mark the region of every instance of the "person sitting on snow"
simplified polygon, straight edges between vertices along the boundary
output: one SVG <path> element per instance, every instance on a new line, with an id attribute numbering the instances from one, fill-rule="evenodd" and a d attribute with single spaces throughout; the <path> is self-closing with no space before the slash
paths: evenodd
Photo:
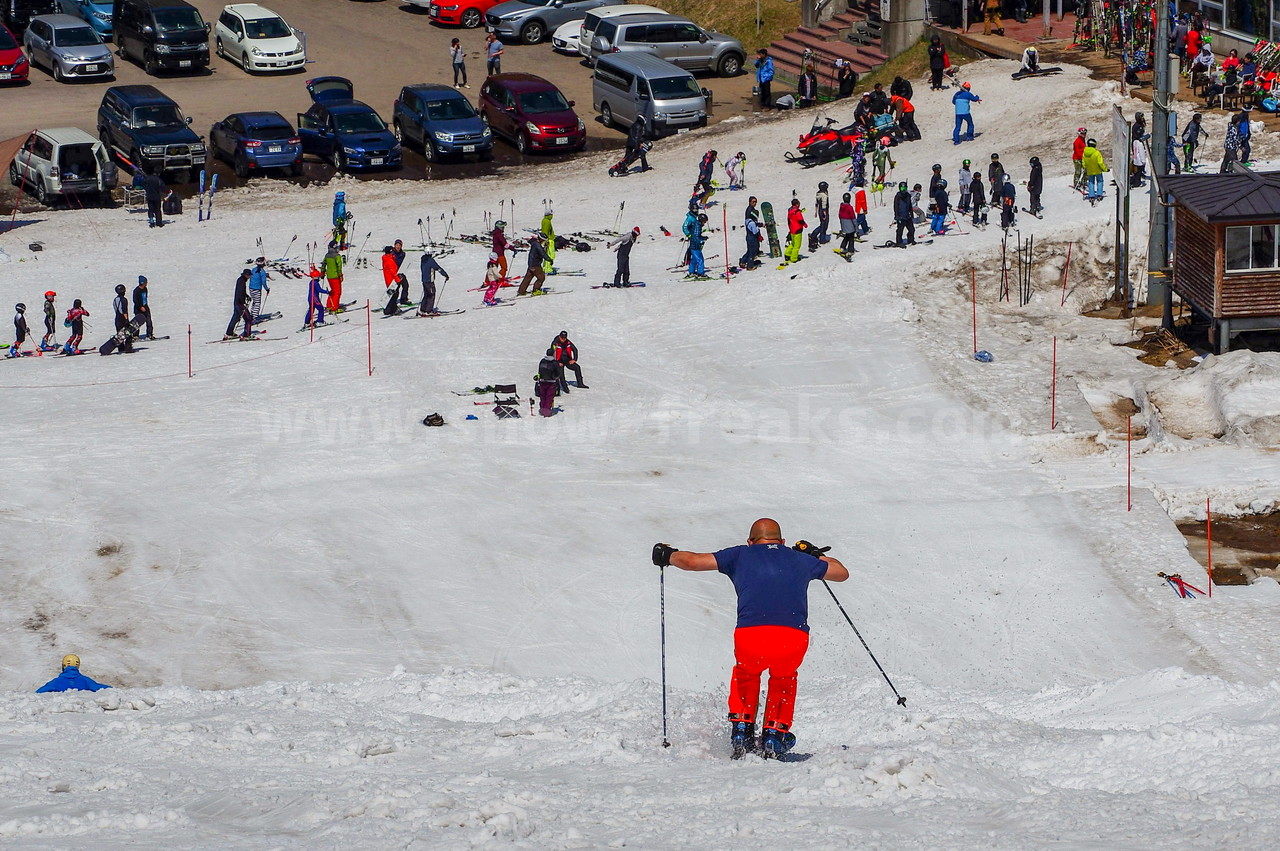
<path id="1" fill-rule="evenodd" d="M 62 673 L 39 688 L 36 693 L 46 693 L 78 690 L 95 691 L 112 687 L 98 683 L 79 672 L 80 660 L 76 654 L 68 654 L 62 658 Z"/>
<path id="2" fill-rule="evenodd" d="M 1023 51 L 1022 58 L 1022 62 L 1021 73 L 1036 73 L 1040 71 L 1038 52 L 1034 46 L 1029 46 Z"/>

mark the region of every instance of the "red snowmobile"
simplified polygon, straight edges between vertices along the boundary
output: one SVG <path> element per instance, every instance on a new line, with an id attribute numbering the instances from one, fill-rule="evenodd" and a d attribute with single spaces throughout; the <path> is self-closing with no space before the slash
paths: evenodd
<path id="1" fill-rule="evenodd" d="M 806 168 L 834 161 L 851 155 L 853 145 L 865 135 L 865 129 L 859 125 L 852 124 L 842 128 L 835 128 L 836 119 L 819 115 L 815 120 L 809 132 L 801 136 L 797 144 L 798 155 L 788 152 L 783 155 L 787 161 L 799 163 Z"/>

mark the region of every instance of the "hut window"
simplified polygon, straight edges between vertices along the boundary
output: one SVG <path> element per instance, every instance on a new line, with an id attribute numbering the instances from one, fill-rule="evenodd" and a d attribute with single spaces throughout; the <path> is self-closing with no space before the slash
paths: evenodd
<path id="1" fill-rule="evenodd" d="M 1277 255 L 1276 225 L 1260 225 L 1256 226 L 1227 227 L 1225 241 L 1226 250 L 1225 267 L 1228 272 L 1242 272 L 1280 268 L 1280 259 Z"/>

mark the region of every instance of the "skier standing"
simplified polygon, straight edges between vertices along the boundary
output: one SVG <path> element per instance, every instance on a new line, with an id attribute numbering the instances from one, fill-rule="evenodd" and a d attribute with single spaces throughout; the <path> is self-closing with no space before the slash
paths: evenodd
<path id="1" fill-rule="evenodd" d="M 1187 172 L 1192 170 L 1195 162 L 1195 153 L 1201 137 L 1208 137 L 1207 133 L 1202 126 L 1202 114 L 1197 111 L 1192 117 L 1182 134 L 1181 139 L 1183 144 L 1184 158 L 1184 168 Z"/>
<path id="2" fill-rule="evenodd" d="M 617 287 L 631 287 L 630 279 L 629 256 L 632 249 L 640 234 L 640 227 L 635 227 L 629 232 L 624 234 L 609 244 L 609 248 L 617 252 L 617 266 L 612 286 Z"/>
<path id="3" fill-rule="evenodd" d="M 759 702 L 761 673 L 769 671 L 769 681 L 759 753 L 766 758 L 779 756 L 795 744 L 790 732 L 793 720 L 797 673 L 808 647 L 807 586 L 813 580 L 845 581 L 850 574 L 840 561 L 822 554 L 827 550 L 802 541 L 788 550 L 777 522 L 764 517 L 753 523 L 745 546 L 738 546 L 711 553 L 681 551 L 660 542 L 653 547 L 652 563 L 693 571 L 720 571 L 732 580 L 739 601 L 734 643 L 736 661 L 728 698 L 728 715 L 734 759 L 756 748 L 756 716 Z"/>
<path id="4" fill-rule="evenodd" d="M 53 351 L 58 348 L 54 339 L 56 324 L 56 307 L 55 303 L 56 291 L 48 291 L 44 294 L 45 300 L 43 308 L 44 316 L 45 333 L 40 344 L 40 351 Z"/>
<path id="5" fill-rule="evenodd" d="M 544 202 L 544 216 L 541 222 L 541 230 L 545 237 L 546 241 L 545 247 L 548 258 L 544 264 L 544 270 L 549 274 L 553 274 L 556 251 L 556 238 L 553 223 L 553 212 L 549 203 Z"/>
<path id="6" fill-rule="evenodd" d="M 915 228 L 912 198 L 905 181 L 899 183 L 898 191 L 894 197 L 893 206 L 894 221 L 897 227 L 896 238 L 896 244 L 900 247 L 915 244 Z M 903 237 L 905 230 L 907 238 L 905 243 Z"/>
<path id="7" fill-rule="evenodd" d="M 509 244 L 505 234 L 506 221 L 498 220 L 491 234 L 491 251 L 496 257 L 500 275 L 504 280 L 507 275 L 508 266 L 506 254 L 509 249 Z"/>
<path id="8" fill-rule="evenodd" d="M 694 195 L 700 207 L 705 208 L 715 191 L 712 183 L 714 168 L 717 157 L 717 151 L 711 149 L 704 156 L 700 164 L 694 191 Z"/>
<path id="9" fill-rule="evenodd" d="M 499 304 L 496 295 L 504 280 L 499 263 L 499 257 L 494 253 L 490 253 L 485 274 L 485 289 L 482 303 L 486 306 L 492 306 Z"/>
<path id="10" fill-rule="evenodd" d="M 1086 144 L 1087 128 L 1080 127 L 1077 136 L 1073 143 L 1072 159 L 1073 163 L 1073 188 L 1083 191 L 1085 186 L 1085 177 L 1083 159 L 1083 154 Z"/>
<path id="11" fill-rule="evenodd" d="M 838 209 L 838 218 L 841 237 L 841 245 L 838 251 L 843 254 L 850 255 L 856 252 L 855 243 L 857 237 L 856 224 L 856 215 L 851 200 L 851 193 L 843 193 L 842 201 Z"/>
<path id="12" fill-rule="evenodd" d="M 321 296 L 329 294 L 329 290 L 324 289 L 321 283 L 322 275 L 320 270 L 312 267 L 310 271 L 310 278 L 308 286 L 308 306 L 304 322 L 303 328 L 325 324 L 325 305 Z"/>
<path id="13" fill-rule="evenodd" d="M 393 249 L 392 256 L 394 257 L 397 274 L 397 280 L 400 284 L 399 301 L 399 305 L 406 306 L 413 304 L 409 297 L 409 285 L 406 276 L 401 271 L 406 255 L 402 239 L 396 239 L 393 244 Z"/>
<path id="14" fill-rule="evenodd" d="M 21 348 L 30 332 L 25 315 L 26 305 L 18 302 L 15 306 L 15 314 L 13 320 L 15 341 L 11 347 L 8 356 L 17 357 L 22 355 Z"/>
<path id="15" fill-rule="evenodd" d="M 1146 182 L 1146 166 L 1147 162 L 1145 146 L 1140 139 L 1134 138 L 1131 147 L 1131 169 L 1128 179 L 1128 188 L 1136 188 L 1144 186 Z"/>
<path id="16" fill-rule="evenodd" d="M 544 267 L 547 257 L 541 233 L 535 233 L 530 236 L 528 244 L 528 263 L 526 272 L 522 279 L 517 292 L 517 296 L 525 296 L 532 281 L 534 295 L 540 295 L 544 292 L 543 287 L 546 275 Z"/>
<path id="17" fill-rule="evenodd" d="M 931 169 L 931 174 L 929 184 L 928 193 L 931 200 L 938 187 L 939 182 L 943 180 L 941 171 L 942 167 L 940 164 L 934 164 Z"/>
<path id="18" fill-rule="evenodd" d="M 854 210 L 856 218 L 857 232 L 857 236 L 860 237 L 871 231 L 867 219 L 868 206 L 865 188 L 860 187 L 855 190 L 854 197 Z"/>
<path id="19" fill-rule="evenodd" d="M 873 168 L 873 175 L 872 180 L 873 184 L 883 185 L 896 166 L 891 154 L 891 147 L 892 141 L 888 135 L 880 137 L 872 156 Z"/>
<path id="20" fill-rule="evenodd" d="M 154 339 L 154 329 L 149 305 L 148 282 L 147 277 L 139 275 L 137 284 L 132 294 L 133 307 L 135 320 L 141 318 L 145 323 L 145 333 L 139 337 L 145 340 Z"/>
<path id="21" fill-rule="evenodd" d="M 1238 129 L 1240 140 L 1239 158 L 1242 163 L 1248 166 L 1251 162 L 1251 113 L 1253 108 L 1251 104 L 1246 103 L 1239 114 L 1233 120 Z"/>
<path id="22" fill-rule="evenodd" d="M 344 265 L 343 258 L 339 251 L 339 240 L 331 240 L 322 262 L 322 269 L 329 284 L 327 304 L 327 309 L 332 313 L 343 313 L 341 298 L 343 281 L 343 271 Z"/>
<path id="23" fill-rule="evenodd" d="M 384 281 L 384 288 L 390 289 L 394 285 L 398 286 L 396 282 L 399 271 L 398 264 L 394 255 L 394 248 L 390 245 L 385 246 L 379 263 Z"/>
<path id="24" fill-rule="evenodd" d="M 250 312 L 254 322 L 258 322 L 261 311 L 264 295 L 270 293 L 270 288 L 267 282 L 269 278 L 265 268 L 266 261 L 265 257 L 259 256 L 256 260 L 250 275 L 248 286 L 251 306 Z"/>
<path id="25" fill-rule="evenodd" d="M 1102 174 L 1107 171 L 1104 159 L 1094 139 L 1088 139 L 1082 154 L 1082 164 L 1087 184 L 1087 199 L 1094 204 L 1105 196 L 1104 184 Z"/>
<path id="26" fill-rule="evenodd" d="M 245 327 L 239 339 L 248 339 L 252 337 L 252 329 L 253 317 L 248 285 L 252 275 L 252 270 L 244 269 L 235 282 L 235 287 L 233 297 L 233 312 L 224 334 L 224 340 L 236 339 L 235 327 L 242 321 Z M 310 311 L 308 311 L 308 324 L 310 324 Z"/>
<path id="27" fill-rule="evenodd" d="M 812 254 L 818 250 L 818 246 L 827 243 L 830 239 L 828 232 L 830 221 L 829 208 L 828 183 L 824 181 L 819 183 L 818 189 L 815 199 L 815 211 L 818 218 L 818 225 L 808 234 L 809 250 Z"/>
<path id="28" fill-rule="evenodd" d="M 688 277 L 703 279 L 707 277 L 703 252 L 703 247 L 705 243 L 704 232 L 704 226 L 708 219 L 705 214 L 698 214 L 694 219 L 689 235 L 689 244 Z"/>
<path id="29" fill-rule="evenodd" d="M 729 183 L 728 187 L 732 192 L 746 188 L 744 183 L 746 158 L 744 153 L 740 151 L 725 160 L 724 166 Z"/>
<path id="30" fill-rule="evenodd" d="M 1001 205 L 1001 227 L 1005 230 L 1016 225 L 1016 191 L 1012 178 L 1006 175 L 1004 179 L 1004 183 L 1000 193 Z"/>
<path id="31" fill-rule="evenodd" d="M 84 327 L 84 318 L 90 316 L 89 312 L 83 308 L 82 299 L 74 299 L 72 308 L 68 312 L 65 322 L 71 329 L 71 334 L 63 348 L 64 353 L 68 355 L 79 354 L 79 345 L 83 339 Z"/>
<path id="32" fill-rule="evenodd" d="M 682 225 L 682 234 L 686 243 L 686 247 L 683 262 L 688 267 L 690 263 L 692 249 L 691 244 L 692 234 L 698 223 L 698 211 L 696 199 L 691 199 L 687 213 Z"/>
<path id="33" fill-rule="evenodd" d="M 946 231 L 946 221 L 950 206 L 947 190 L 947 182 L 944 178 L 940 178 L 937 183 L 937 187 L 933 195 L 933 214 L 931 228 L 934 235 L 944 235 Z"/>
<path id="34" fill-rule="evenodd" d="M 960 89 L 953 95 L 952 100 L 954 108 L 955 120 L 953 131 L 953 145 L 959 145 L 962 140 L 961 129 L 963 125 L 967 129 L 963 137 L 964 140 L 974 140 L 975 130 L 971 110 L 972 103 L 981 103 L 980 98 L 971 92 L 971 84 L 967 81 L 962 84 Z"/>
<path id="35" fill-rule="evenodd" d="M 68 654 L 62 658 L 62 669 L 60 675 L 51 680 L 36 690 L 36 693 L 45 693 L 62 692 L 73 690 L 95 691 L 112 687 L 99 683 L 80 673 L 79 668 L 81 663 L 79 657 L 74 654 Z"/>
<path id="36" fill-rule="evenodd" d="M 968 213 L 971 201 L 971 186 L 973 174 L 970 167 L 972 162 L 968 159 L 964 159 L 958 173 L 958 188 L 960 192 L 960 197 L 959 202 L 956 208 L 958 213 L 963 214 Z"/>
<path id="37" fill-rule="evenodd" d="M 922 185 L 918 183 L 913 185 L 910 193 L 911 205 L 911 210 L 913 218 L 913 224 L 922 224 L 926 219 L 925 211 L 921 209 L 920 204 L 923 194 Z"/>
<path id="38" fill-rule="evenodd" d="M 571 369 L 574 373 L 576 386 L 580 389 L 589 389 L 583 381 L 581 368 L 578 364 L 578 351 L 576 346 L 569 338 L 566 330 L 562 330 L 552 341 L 552 347 L 555 358 L 560 367 L 559 376 L 561 390 L 566 393 L 570 391 L 564 376 L 566 371 Z"/>
<path id="39" fill-rule="evenodd" d="M 975 227 L 983 227 L 987 222 L 985 185 L 981 173 L 974 173 L 970 185 L 970 192 L 972 207 L 972 222 Z"/>
<path id="40" fill-rule="evenodd" d="M 746 270 L 753 270 L 759 266 L 759 258 L 761 247 L 761 235 L 756 196 L 750 196 L 744 217 L 744 224 L 746 247 L 746 251 L 739 261 L 739 267 Z"/>
<path id="41" fill-rule="evenodd" d="M 1044 211 L 1041 202 L 1041 196 L 1043 188 L 1043 179 L 1042 166 L 1038 157 L 1034 156 L 1030 158 L 1030 172 L 1027 183 L 1027 188 L 1029 196 L 1029 209 L 1032 214 L 1038 216 Z"/>
<path id="42" fill-rule="evenodd" d="M 419 315 L 433 315 L 438 313 L 435 303 L 437 292 L 435 282 L 436 272 L 443 276 L 445 281 L 449 281 L 449 275 L 439 264 L 429 250 L 423 254 L 420 264 L 421 279 L 423 290 L 423 297 L 419 307 Z"/>
<path id="43" fill-rule="evenodd" d="M 796 262 L 800 259 L 800 250 L 805 228 L 807 227 L 798 198 L 793 198 L 787 213 L 788 239 L 784 265 Z"/>
<path id="44" fill-rule="evenodd" d="M 332 207 L 333 239 L 337 244 L 339 250 L 345 251 L 348 247 L 347 240 L 347 224 L 351 217 L 347 212 L 345 196 L 345 191 L 336 191 Z"/>

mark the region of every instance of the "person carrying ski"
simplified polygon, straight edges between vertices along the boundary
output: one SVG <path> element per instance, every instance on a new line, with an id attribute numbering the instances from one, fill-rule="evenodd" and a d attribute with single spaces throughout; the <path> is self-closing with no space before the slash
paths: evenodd
<path id="1" fill-rule="evenodd" d="M 915 244 L 915 227 L 912 198 L 906 182 L 899 182 L 898 191 L 894 197 L 893 206 L 894 221 L 897 227 L 896 244 L 900 247 Z M 905 243 L 903 238 L 904 230 L 907 236 Z"/>
<path id="2" fill-rule="evenodd" d="M 567 370 L 574 371 L 576 386 L 580 389 L 590 389 L 585 384 L 582 377 L 581 367 L 578 363 L 578 351 L 576 346 L 569 338 L 566 330 L 562 330 L 553 340 L 551 345 L 556 360 L 560 368 L 559 373 L 560 390 L 568 394 L 569 389 L 564 377 Z"/>
<path id="3" fill-rule="evenodd" d="M 164 227 L 162 205 L 168 191 L 158 167 L 148 171 L 143 181 L 143 190 L 147 206 L 149 227 Z"/>
<path id="4" fill-rule="evenodd" d="M 1016 190 L 1011 176 L 1005 175 L 1004 183 L 1000 193 L 1001 205 L 1001 227 L 1005 230 L 1016 225 L 1016 214 L 1017 210 L 1016 199 Z"/>
<path id="5" fill-rule="evenodd" d="M 84 332 L 84 318 L 90 316 L 89 312 L 83 308 L 82 299 L 74 299 L 72 308 L 68 312 L 63 324 L 71 329 L 71 334 L 63 348 L 63 352 L 69 355 L 80 354 L 79 345 L 82 341 Z"/>
<path id="6" fill-rule="evenodd" d="M 970 83 L 967 81 L 962 83 L 961 87 L 952 97 L 955 115 L 955 119 L 953 131 L 953 145 L 959 145 L 962 140 L 974 140 L 975 130 L 971 110 L 972 104 L 981 102 L 980 98 L 972 93 Z M 962 126 L 968 128 L 962 138 L 961 130 Z"/>
<path id="7" fill-rule="evenodd" d="M 1044 211 L 1041 203 L 1041 196 L 1043 189 L 1043 175 L 1041 162 L 1038 157 L 1034 156 L 1029 160 L 1030 171 L 1026 186 L 1029 197 L 1029 210 L 1033 215 L 1038 216 Z"/>
<path id="8" fill-rule="evenodd" d="M 517 296 L 526 295 L 529 290 L 529 284 L 533 284 L 532 291 L 534 295 L 540 295 L 544 293 L 543 286 L 545 282 L 546 274 L 544 267 L 547 257 L 541 233 L 535 233 L 530 235 L 528 243 L 528 264 L 526 272 L 522 279 L 517 292 Z"/>
<path id="9" fill-rule="evenodd" d="M 506 257 L 509 245 L 505 232 L 506 222 L 498 219 L 491 234 L 491 251 L 497 258 L 500 275 L 505 279 L 507 275 L 508 265 Z"/>
<path id="10" fill-rule="evenodd" d="M 964 159 L 958 173 L 958 188 L 960 192 L 960 198 L 956 208 L 958 214 L 963 214 L 968 213 L 971 201 L 971 186 L 973 174 L 970 167 L 972 162 L 968 159 Z"/>
<path id="11" fill-rule="evenodd" d="M 154 329 L 149 305 L 148 282 L 147 277 L 139 275 L 137 284 L 132 294 L 133 310 L 135 319 L 143 319 L 145 323 L 145 333 L 140 335 L 140 339 L 149 340 L 154 338 Z"/>
<path id="12" fill-rule="evenodd" d="M 940 36 L 936 35 L 931 36 L 928 48 L 928 59 L 931 81 L 931 90 L 938 91 L 944 88 L 942 81 L 943 73 L 947 65 L 945 57 L 946 52 L 941 42 Z"/>
<path id="13" fill-rule="evenodd" d="M 1207 138 L 1208 136 L 1202 125 L 1202 114 L 1198 112 L 1193 114 L 1182 134 L 1181 138 L 1184 154 L 1184 168 L 1187 172 L 1192 170 L 1195 162 L 1195 154 L 1201 137 Z"/>
<path id="14" fill-rule="evenodd" d="M 931 226 L 932 233 L 939 236 L 945 234 L 947 217 L 950 209 L 949 196 L 947 192 L 947 182 L 944 178 L 940 178 L 937 183 L 937 187 L 932 197 L 933 211 Z"/>
<path id="15" fill-rule="evenodd" d="M 615 240 L 609 243 L 608 247 L 617 253 L 617 266 L 612 287 L 631 287 L 630 278 L 629 257 L 632 249 L 640 234 L 640 227 L 634 227 L 631 231 L 622 235 Z"/>
<path id="16" fill-rule="evenodd" d="M 746 158 L 744 153 L 740 151 L 725 160 L 724 166 L 728 180 L 728 187 L 730 191 L 746 189 L 744 181 Z"/>
<path id="17" fill-rule="evenodd" d="M 266 258 L 261 256 L 255 259 L 255 264 L 251 271 L 248 287 L 250 300 L 250 312 L 254 322 L 258 321 L 261 314 L 262 304 L 265 296 L 271 292 L 268 284 L 269 276 L 266 270 Z"/>
<path id="18" fill-rule="evenodd" d="M 243 321 L 244 327 L 242 334 L 238 335 L 240 339 L 248 339 L 252 337 L 252 324 L 254 320 L 248 286 L 253 272 L 249 269 L 244 269 L 236 280 L 233 298 L 233 310 L 230 320 L 224 333 L 224 340 L 230 340 L 238 338 L 235 332 L 236 325 Z M 310 324 L 310 318 L 306 324 Z"/>
<path id="19" fill-rule="evenodd" d="M 800 252 L 804 231 L 807 226 L 798 198 L 793 198 L 787 213 L 788 238 L 784 265 L 796 262 L 800 259 Z"/>
<path id="20" fill-rule="evenodd" d="M 914 118 L 915 109 L 910 100 L 902 96 L 895 96 L 890 99 L 890 110 L 895 113 L 897 122 L 903 132 L 905 141 L 916 141 L 921 139 L 921 135 Z"/>
<path id="21" fill-rule="evenodd" d="M 987 222 L 985 185 L 981 173 L 974 173 L 970 185 L 970 193 L 972 208 L 972 222 L 975 227 L 983 227 Z"/>
<path id="22" fill-rule="evenodd" d="M 810 253 L 816 252 L 819 245 L 825 244 L 831 240 L 828 231 L 830 221 L 829 208 L 828 183 L 824 181 L 819 183 L 818 189 L 815 199 L 815 211 L 818 218 L 818 223 L 810 233 L 808 239 Z"/>
<path id="23" fill-rule="evenodd" d="M 15 306 L 15 314 L 13 320 L 15 341 L 8 352 L 8 357 L 18 357 L 22 355 L 21 348 L 30 333 L 29 327 L 25 315 L 26 305 L 18 302 Z"/>
<path id="24" fill-rule="evenodd" d="M 761 250 L 761 233 L 756 196 L 750 196 L 744 217 L 744 224 L 746 251 L 739 261 L 739 268 L 747 270 L 752 270 L 760 266 L 758 258 Z"/>
<path id="25" fill-rule="evenodd" d="M 705 243 L 704 228 L 708 218 L 705 214 L 698 214 L 694 219 L 689 235 L 689 243 L 688 278 L 698 278 L 703 279 L 707 278 L 703 248 Z"/>
<path id="26" fill-rule="evenodd" d="M 56 292 L 51 290 L 44 294 L 45 300 L 43 308 L 45 332 L 39 347 L 41 351 L 55 351 L 57 347 L 54 337 L 56 330 Z"/>
<path id="27" fill-rule="evenodd" d="M 1083 153 L 1086 146 L 1087 129 L 1081 126 L 1078 130 L 1077 136 L 1073 142 L 1072 158 L 1073 164 L 1073 189 L 1083 190 L 1085 186 L 1085 177 L 1083 161 Z"/>
<path id="28" fill-rule="evenodd" d="M 1087 198 L 1094 204 L 1105 196 L 1103 174 L 1108 171 L 1103 157 L 1097 146 L 1096 140 L 1090 138 L 1086 141 L 1086 145 L 1082 153 L 1082 164 L 1087 184 Z"/>
<path id="29" fill-rule="evenodd" d="M 423 297 L 419 307 L 419 315 L 433 315 L 438 313 L 435 303 L 437 294 L 434 276 L 438 273 L 443 276 L 446 282 L 449 280 L 449 275 L 440 265 L 431 252 L 427 251 L 423 255 L 420 264 L 420 271 L 423 290 Z"/>
<path id="30" fill-rule="evenodd" d="M 760 109 L 765 110 L 770 109 L 773 105 L 771 94 L 771 84 L 775 73 L 773 60 L 769 57 L 767 49 L 762 48 L 757 51 L 757 57 L 754 62 Z"/>
<path id="31" fill-rule="evenodd" d="M 756 717 L 759 704 L 761 674 L 770 672 L 759 752 L 763 758 L 777 757 L 795 744 L 792 732 L 797 674 L 808 648 L 807 589 L 812 580 L 844 582 L 850 574 L 840 561 L 824 554 L 830 548 L 819 548 L 804 540 L 787 549 L 778 522 L 764 517 L 753 523 L 745 546 L 736 546 L 713 553 L 682 551 L 663 543 L 654 544 L 651 559 L 657 567 L 673 566 L 687 571 L 719 571 L 731 579 L 737 596 L 737 621 L 734 634 L 735 663 L 728 698 L 728 719 L 731 725 L 730 738 L 734 759 L 756 749 Z"/>
<path id="32" fill-rule="evenodd" d="M 883 185 L 888 177 L 896 166 L 891 154 L 892 141 L 888 135 L 880 137 L 872 154 L 873 172 L 872 180 L 873 184 Z"/>
<path id="33" fill-rule="evenodd" d="M 554 402 L 562 376 L 559 365 L 555 359 L 553 348 L 548 348 L 544 356 L 539 363 L 535 383 L 535 393 L 539 400 L 539 414 L 544 417 L 551 417 L 554 412 Z"/>
<path id="34" fill-rule="evenodd" d="M 987 170 L 987 176 L 990 187 L 990 196 L 993 201 L 1000 196 L 1005 180 L 1005 171 L 1002 163 L 1000 162 L 998 153 L 992 153 L 990 163 Z"/>
<path id="35" fill-rule="evenodd" d="M 336 239 L 329 243 L 328 249 L 322 261 L 322 269 L 329 284 L 327 306 L 328 311 L 335 314 L 343 311 L 341 299 L 344 263 L 343 258 L 339 251 L 339 243 Z"/>
<path id="36" fill-rule="evenodd" d="M 347 250 L 347 225 L 350 217 L 347 212 L 345 196 L 345 192 L 338 190 L 335 194 L 332 209 L 333 238 L 340 250 Z"/>
<path id="37" fill-rule="evenodd" d="M 304 322 L 303 328 L 325 324 L 325 305 L 321 296 L 329 294 L 329 290 L 324 289 L 321 282 L 323 276 L 320 270 L 313 267 L 310 270 L 310 277 L 308 287 L 308 306 Z"/>
<path id="38" fill-rule="evenodd" d="M 838 219 L 841 236 L 841 245 L 838 251 L 843 254 L 850 255 L 856 252 L 855 244 L 857 237 L 856 215 L 851 200 L 851 194 L 846 192 L 842 197 L 842 201 L 838 209 Z"/>
<path id="39" fill-rule="evenodd" d="M 52 693 L 79 690 L 94 692 L 99 690 L 111 688 L 111 686 L 99 683 L 84 675 L 79 670 L 81 663 L 79 657 L 74 654 L 66 654 L 61 661 L 62 669 L 59 675 L 36 690 L 36 693 Z"/>
<path id="40" fill-rule="evenodd" d="M 865 188 L 859 187 L 854 191 L 854 210 L 856 218 L 856 227 L 857 236 L 860 237 L 872 231 L 867 221 L 868 205 Z"/>

